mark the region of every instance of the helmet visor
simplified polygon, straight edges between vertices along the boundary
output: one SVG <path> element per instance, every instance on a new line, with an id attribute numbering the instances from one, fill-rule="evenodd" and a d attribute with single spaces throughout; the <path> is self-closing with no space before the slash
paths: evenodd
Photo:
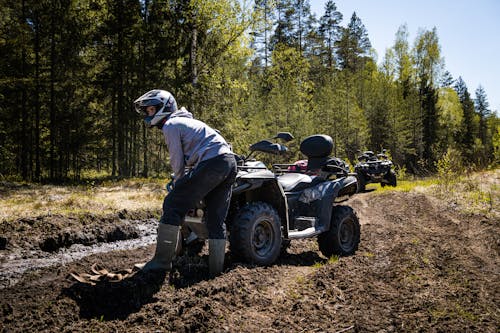
<path id="1" fill-rule="evenodd" d="M 150 106 L 156 106 L 157 111 L 158 110 L 158 106 L 161 106 L 161 101 L 160 101 L 156 99 L 147 99 L 145 100 L 141 100 L 134 102 L 134 106 L 137 113 L 143 116 L 148 116 L 147 108 Z"/>

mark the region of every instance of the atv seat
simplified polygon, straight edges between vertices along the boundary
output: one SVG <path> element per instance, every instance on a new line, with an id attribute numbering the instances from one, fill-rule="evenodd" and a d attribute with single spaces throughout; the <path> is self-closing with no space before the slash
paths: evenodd
<path id="1" fill-rule="evenodd" d="M 308 159 L 307 170 L 314 170 L 321 169 L 325 165 L 326 165 L 333 148 L 333 142 L 332 138 L 327 135 L 313 135 L 306 138 L 301 142 L 300 146 L 300 150 Z"/>
<path id="2" fill-rule="evenodd" d="M 288 192 L 295 191 L 299 191 L 315 184 L 319 178 L 314 176 L 312 177 L 308 175 L 299 173 L 285 173 L 277 178 L 279 183 L 282 187 L 284 191 Z"/>

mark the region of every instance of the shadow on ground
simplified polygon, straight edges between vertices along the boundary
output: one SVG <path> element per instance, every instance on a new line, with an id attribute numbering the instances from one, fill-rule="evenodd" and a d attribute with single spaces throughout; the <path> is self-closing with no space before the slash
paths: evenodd
<path id="1" fill-rule="evenodd" d="M 88 319 L 96 318 L 102 320 L 125 319 L 132 313 L 138 312 L 143 305 L 156 301 L 154 295 L 160 290 L 166 279 L 166 273 L 145 274 L 139 272 L 133 276 L 119 282 L 100 282 L 95 285 L 91 285 L 78 282 L 67 288 L 62 291 L 63 295 L 67 296 L 74 300 L 78 305 L 80 309 L 80 317 Z"/>

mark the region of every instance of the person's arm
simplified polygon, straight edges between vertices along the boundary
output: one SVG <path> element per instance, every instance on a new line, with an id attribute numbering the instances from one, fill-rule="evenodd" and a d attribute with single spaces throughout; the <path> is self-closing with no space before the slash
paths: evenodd
<path id="1" fill-rule="evenodd" d="M 173 170 L 175 179 L 176 181 L 181 178 L 184 174 L 185 167 L 184 154 L 182 147 L 181 134 L 179 129 L 177 126 L 169 124 L 165 126 L 163 130 L 170 157 L 170 164 Z"/>

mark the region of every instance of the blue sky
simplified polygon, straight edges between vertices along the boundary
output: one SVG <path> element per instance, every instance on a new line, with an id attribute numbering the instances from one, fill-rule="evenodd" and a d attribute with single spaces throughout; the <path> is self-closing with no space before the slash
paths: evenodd
<path id="1" fill-rule="evenodd" d="M 383 59 L 386 49 L 393 46 L 396 32 L 400 26 L 406 23 L 410 35 L 408 41 L 412 47 L 420 27 L 429 30 L 436 26 L 441 48 L 441 56 L 444 57 L 446 70 L 450 71 L 454 79 L 461 75 L 465 82 L 472 97 L 475 98 L 475 92 L 480 84 L 485 89 L 491 109 L 500 115 L 500 0 L 478 0 L 474 1 L 456 0 L 345 0 L 333 1 L 344 17 L 341 25 L 346 26 L 354 11 L 364 24 L 368 32 L 370 40 L 378 55 L 379 62 Z M 311 8 L 318 18 L 323 14 L 326 0 L 310 0 Z"/>

